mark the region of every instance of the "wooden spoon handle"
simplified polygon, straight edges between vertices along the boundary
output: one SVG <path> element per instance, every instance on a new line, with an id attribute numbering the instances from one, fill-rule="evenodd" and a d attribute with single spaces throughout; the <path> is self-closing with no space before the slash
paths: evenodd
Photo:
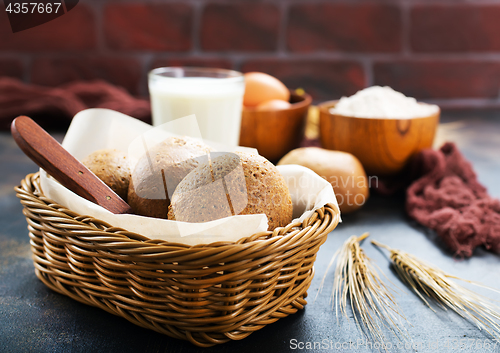
<path id="1" fill-rule="evenodd" d="M 43 129 L 31 119 L 26 116 L 20 116 L 13 120 L 11 127 L 11 132 L 14 139 L 23 152 L 42 168 L 67 188 L 80 196 L 101 206 L 115 214 L 131 213 L 131 207 L 94 174 L 67 151 L 53 138 Z"/>

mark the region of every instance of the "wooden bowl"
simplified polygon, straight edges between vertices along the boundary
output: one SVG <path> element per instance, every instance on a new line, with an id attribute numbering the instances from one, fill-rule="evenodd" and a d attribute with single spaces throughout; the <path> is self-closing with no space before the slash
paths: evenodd
<path id="1" fill-rule="evenodd" d="M 299 95 L 291 91 L 290 101 L 291 107 L 287 109 L 268 111 L 260 111 L 255 108 L 249 108 L 247 107 L 243 108 L 240 135 L 240 140 L 239 144 L 243 146 L 256 148 L 262 156 L 274 163 L 291 150 L 298 147 L 303 138 L 308 109 L 312 101 L 311 96 L 307 94 Z"/>
<path id="2" fill-rule="evenodd" d="M 394 119 L 360 118 L 340 115 L 330 113 L 330 108 L 334 107 L 337 101 L 328 101 L 319 105 L 320 115 L 320 138 L 322 146 L 327 149 L 345 151 L 353 154 L 360 160 L 368 175 L 375 175 L 386 176 L 395 175 L 403 169 L 412 155 L 421 150 L 432 146 L 437 126 L 439 122 L 440 110 L 431 116 L 408 119 Z"/>

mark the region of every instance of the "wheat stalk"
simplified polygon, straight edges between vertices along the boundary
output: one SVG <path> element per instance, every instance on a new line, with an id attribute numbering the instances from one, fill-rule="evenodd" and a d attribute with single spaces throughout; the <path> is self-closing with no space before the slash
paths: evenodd
<path id="1" fill-rule="evenodd" d="M 494 304 L 491 299 L 470 290 L 456 283 L 453 279 L 459 280 L 493 290 L 499 293 L 499 291 L 485 286 L 477 282 L 465 280 L 448 274 L 438 268 L 426 263 L 412 255 L 400 250 L 391 248 L 388 246 L 372 240 L 372 244 L 390 251 L 392 263 L 398 275 L 402 281 L 408 284 L 411 288 L 431 310 L 435 311 L 431 306 L 426 297 L 431 299 L 444 309 L 449 308 L 461 316 L 470 320 L 476 324 L 479 329 L 483 329 L 496 339 L 500 339 L 500 307 Z"/>
<path id="2" fill-rule="evenodd" d="M 339 311 L 347 318 L 347 302 L 349 297 L 350 304 L 356 324 L 366 337 L 370 334 L 374 341 L 384 343 L 386 339 L 383 333 L 383 327 L 389 328 L 397 337 L 410 338 L 405 329 L 400 322 L 401 318 L 406 319 L 399 309 L 395 300 L 388 287 L 381 281 L 376 268 L 360 247 L 360 241 L 368 237 L 369 233 L 365 233 L 359 237 L 351 236 L 333 256 L 322 279 L 318 293 L 322 290 L 327 273 L 337 258 L 337 262 L 334 275 L 334 282 L 332 292 L 332 307 L 334 305 L 338 323 Z"/>

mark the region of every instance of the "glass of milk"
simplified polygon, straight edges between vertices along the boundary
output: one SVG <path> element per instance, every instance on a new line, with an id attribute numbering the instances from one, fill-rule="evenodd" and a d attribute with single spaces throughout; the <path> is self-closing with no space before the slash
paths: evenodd
<path id="1" fill-rule="evenodd" d="M 243 74 L 237 71 L 212 68 L 180 67 L 166 67 L 154 69 L 150 72 L 148 79 L 152 110 L 152 117 L 153 125 L 156 126 L 195 113 L 202 138 L 211 141 L 234 146 L 238 146 L 240 131 L 243 95 L 245 86 Z"/>

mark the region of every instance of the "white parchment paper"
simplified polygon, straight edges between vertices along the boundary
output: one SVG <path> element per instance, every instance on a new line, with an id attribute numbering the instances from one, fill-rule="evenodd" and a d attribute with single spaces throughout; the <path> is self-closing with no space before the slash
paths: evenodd
<path id="1" fill-rule="evenodd" d="M 104 221 L 114 226 L 138 233 L 146 237 L 191 245 L 204 244 L 220 241 L 234 241 L 268 229 L 267 217 L 263 214 L 255 215 L 238 215 L 204 223 L 187 223 L 127 214 L 116 215 L 72 192 L 47 175 L 41 168 L 41 187 L 44 195 L 59 204 L 81 215 L 87 215 Z M 79 112 L 73 120 L 61 145 L 80 161 L 94 151 L 106 148 L 114 148 L 129 153 L 132 171 L 138 154 L 128 150 L 140 136 L 152 131 L 152 126 L 120 113 L 106 109 L 89 109 Z M 292 198 L 295 219 L 303 220 L 318 208 L 330 202 L 338 208 L 332 185 L 309 169 L 298 165 L 286 165 L 277 167 L 288 185 Z M 233 150 L 243 149 L 250 150 L 243 148 L 234 148 Z"/>

